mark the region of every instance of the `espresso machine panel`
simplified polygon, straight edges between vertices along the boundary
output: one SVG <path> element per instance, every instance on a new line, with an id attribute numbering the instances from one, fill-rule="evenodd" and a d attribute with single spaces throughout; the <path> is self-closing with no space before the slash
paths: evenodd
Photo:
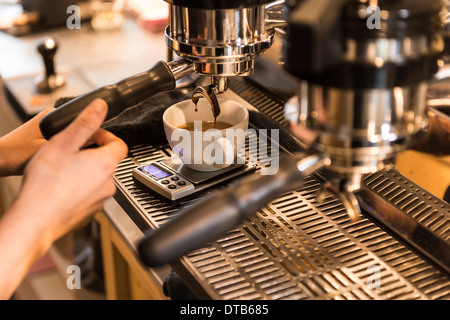
<path id="1" fill-rule="evenodd" d="M 367 175 L 391 169 L 396 155 L 411 146 L 427 127 L 427 84 L 438 70 L 444 46 L 442 34 L 444 8 L 442 1 L 388 1 L 378 2 L 380 13 L 380 28 L 368 28 L 368 20 L 372 13 L 366 1 L 305 0 L 292 4 L 288 17 L 288 26 L 284 46 L 284 68 L 298 79 L 298 95 L 286 103 L 285 116 L 289 126 L 303 148 L 303 152 L 281 155 L 279 172 L 273 176 L 260 178 L 248 177 L 241 179 L 239 188 L 223 190 L 184 211 L 177 217 L 145 237 L 139 247 L 141 257 L 150 266 L 172 261 L 215 239 L 226 230 L 231 230 L 264 206 L 290 190 L 297 190 L 303 186 L 306 178 L 312 173 L 321 172 L 326 179 L 316 196 L 318 202 L 322 203 L 331 195 L 339 198 L 352 222 L 360 221 L 362 212 L 401 235 L 423 251 L 427 251 L 438 265 L 448 272 L 450 245 L 434 234 L 425 232 L 428 236 L 418 237 L 414 233 L 423 227 L 406 214 L 380 209 L 379 203 L 382 199 L 367 192 L 363 181 Z M 428 248 L 431 238 L 447 249 L 436 252 Z M 404 230 L 405 224 L 412 227 Z M 383 210 L 377 217 L 377 210 Z M 189 225 L 189 233 L 184 229 Z"/>

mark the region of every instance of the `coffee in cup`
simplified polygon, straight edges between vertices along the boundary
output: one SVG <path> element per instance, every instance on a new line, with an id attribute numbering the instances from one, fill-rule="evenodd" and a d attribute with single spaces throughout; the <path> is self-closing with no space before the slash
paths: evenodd
<path id="1" fill-rule="evenodd" d="M 237 161 L 237 155 L 245 144 L 246 132 L 248 128 L 249 116 L 247 109 L 241 104 L 233 100 L 225 99 L 218 99 L 221 109 L 221 113 L 217 118 L 214 128 L 214 121 L 210 105 L 204 98 L 197 102 L 197 112 L 194 103 L 190 100 L 182 101 L 173 105 L 166 110 L 163 115 L 163 123 L 166 136 L 174 155 L 180 159 L 189 168 L 199 171 L 216 171 L 229 166 Z"/>

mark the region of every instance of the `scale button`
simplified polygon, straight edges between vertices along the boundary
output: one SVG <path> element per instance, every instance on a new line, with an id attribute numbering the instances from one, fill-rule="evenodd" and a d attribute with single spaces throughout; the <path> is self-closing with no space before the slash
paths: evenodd
<path id="1" fill-rule="evenodd" d="M 161 183 L 167 185 L 165 184 L 169 184 L 171 182 L 167 180 L 162 180 Z"/>
<path id="2" fill-rule="evenodd" d="M 186 182 L 184 181 L 179 181 L 177 184 L 180 186 L 185 186 L 186 184 Z"/>
<path id="3" fill-rule="evenodd" d="M 175 177 L 177 176 L 173 177 L 170 179 L 173 181 L 178 181 L 179 179 L 179 177 Z"/>
<path id="4" fill-rule="evenodd" d="M 177 188 L 176 185 L 175 185 L 172 184 L 167 187 L 170 189 L 176 189 Z"/>

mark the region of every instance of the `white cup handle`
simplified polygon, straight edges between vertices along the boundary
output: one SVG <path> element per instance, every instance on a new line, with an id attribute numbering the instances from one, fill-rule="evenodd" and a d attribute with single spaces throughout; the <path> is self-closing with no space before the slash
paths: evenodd
<path id="1" fill-rule="evenodd" d="M 224 168 L 230 166 L 234 161 L 235 156 L 234 153 L 234 147 L 230 140 L 225 137 L 221 137 L 216 140 L 215 151 L 222 155 L 222 161 L 219 163 L 213 163 L 214 167 L 220 168 Z"/>

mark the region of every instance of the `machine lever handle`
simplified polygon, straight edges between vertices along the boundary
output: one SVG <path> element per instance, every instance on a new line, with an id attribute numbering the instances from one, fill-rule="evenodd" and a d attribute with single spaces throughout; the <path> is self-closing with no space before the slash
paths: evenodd
<path id="1" fill-rule="evenodd" d="M 115 117 L 125 110 L 134 106 L 157 93 L 175 89 L 177 79 L 169 66 L 164 62 L 160 61 L 149 70 L 125 79 L 115 84 L 102 87 L 78 97 L 64 104 L 44 117 L 40 123 L 40 129 L 45 139 L 49 139 L 64 129 L 94 100 L 98 98 L 102 99 L 108 104 L 108 112 L 105 121 Z"/>
<path id="2" fill-rule="evenodd" d="M 227 188 L 216 192 L 193 206 L 181 212 L 174 218 L 158 229 L 147 232 L 138 245 L 138 252 L 145 263 L 150 267 L 154 267 L 173 262 L 180 257 L 193 251 L 216 239 L 236 227 L 263 207 L 284 193 L 300 188 L 303 184 L 304 176 L 311 172 L 303 169 L 299 164 L 300 160 L 298 156 L 284 155 L 280 158 L 278 174 L 263 176 L 256 174 L 246 176 Z M 322 160 L 316 156 L 303 158 L 309 160 L 308 168 L 315 166 L 314 170 L 323 165 Z M 311 157 L 315 157 L 316 161 L 311 161 Z"/>

